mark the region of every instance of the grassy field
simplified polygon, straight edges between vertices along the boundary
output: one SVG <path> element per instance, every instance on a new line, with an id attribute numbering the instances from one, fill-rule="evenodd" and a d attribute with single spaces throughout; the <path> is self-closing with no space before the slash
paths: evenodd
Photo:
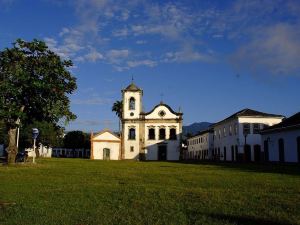
<path id="1" fill-rule="evenodd" d="M 183 224 L 262 224 L 279 225 L 300 224 L 300 166 L 290 165 L 285 166 L 275 165 L 200 164 L 187 164 L 167 162 L 130 162 L 126 161 L 114 162 L 96 161 L 76 159 L 45 159 L 38 161 L 37 165 L 20 165 L 12 167 L 0 166 L 0 224 L 33 225 L 53 225 L 124 224 Z"/>

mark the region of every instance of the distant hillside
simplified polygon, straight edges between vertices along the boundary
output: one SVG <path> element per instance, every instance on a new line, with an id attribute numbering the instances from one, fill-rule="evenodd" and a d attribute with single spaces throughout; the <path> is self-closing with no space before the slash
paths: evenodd
<path id="1" fill-rule="evenodd" d="M 200 122 L 198 123 L 194 123 L 190 125 L 186 126 L 183 126 L 183 135 L 187 135 L 185 134 L 190 133 L 194 135 L 201 131 L 205 130 L 206 129 L 211 125 L 212 125 L 212 123 L 206 122 Z"/>

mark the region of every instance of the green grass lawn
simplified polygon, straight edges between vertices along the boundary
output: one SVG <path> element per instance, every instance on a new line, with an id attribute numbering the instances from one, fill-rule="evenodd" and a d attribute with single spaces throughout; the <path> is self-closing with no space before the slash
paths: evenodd
<path id="1" fill-rule="evenodd" d="M 277 225 L 300 224 L 300 166 L 290 165 L 283 166 L 275 165 L 202 164 L 186 164 L 167 162 L 136 162 L 122 161 L 114 162 L 96 161 L 76 159 L 42 159 L 35 165 L 21 165 L 10 167 L 0 166 L 0 224 L 33 225 L 61 225 L 65 224 L 76 225 L 101 224 L 105 225 L 112 224 L 168 224 L 172 225 L 179 224 L 185 225 L 190 224 L 264 224 Z"/>

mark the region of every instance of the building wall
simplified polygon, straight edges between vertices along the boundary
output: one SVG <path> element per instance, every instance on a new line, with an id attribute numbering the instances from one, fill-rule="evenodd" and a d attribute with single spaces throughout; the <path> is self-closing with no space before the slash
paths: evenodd
<path id="1" fill-rule="evenodd" d="M 262 152 L 261 139 L 261 134 L 254 134 L 253 131 L 254 123 L 260 124 L 260 129 L 263 129 L 263 124 L 270 126 L 281 122 L 283 118 L 271 117 L 273 118 L 267 117 L 241 117 L 237 118 L 234 118 L 230 120 L 221 123 L 214 126 L 215 135 L 214 140 L 214 149 L 220 149 L 220 160 L 224 160 L 229 161 L 237 161 L 237 156 L 235 153 L 235 149 L 237 145 L 239 155 L 244 154 L 244 145 L 246 144 L 250 145 L 251 149 L 251 161 L 254 161 L 254 146 L 259 144 Z M 246 139 L 243 130 L 243 123 L 250 123 L 250 134 L 246 135 Z M 232 127 L 232 135 L 229 134 L 230 126 Z M 234 149 L 233 159 L 232 156 L 232 145 Z M 224 146 L 226 149 L 226 157 L 225 153 Z M 225 127 L 225 132 L 223 131 Z M 237 126 L 237 129 L 234 127 Z"/>
<path id="2" fill-rule="evenodd" d="M 158 160 L 158 146 L 161 144 L 167 145 L 167 160 L 179 160 L 180 150 L 181 130 L 180 123 L 178 122 L 167 122 L 162 120 L 159 122 L 155 122 L 157 123 L 151 122 L 147 123 L 146 121 L 145 126 L 144 135 L 146 154 L 146 159 L 149 160 Z M 161 127 L 165 128 L 166 134 L 166 138 L 163 140 L 159 140 L 159 130 Z M 149 140 L 149 131 L 150 127 L 155 129 L 155 140 Z M 176 129 L 176 140 L 170 140 L 170 129 L 172 128 Z"/>
<path id="3" fill-rule="evenodd" d="M 123 125 L 123 141 L 124 145 L 123 147 L 124 155 L 124 159 L 137 159 L 139 158 L 140 148 L 140 138 L 144 138 L 140 136 L 140 132 L 139 132 L 141 124 L 141 121 L 136 120 L 134 121 L 125 122 Z M 131 128 L 135 128 L 135 139 L 133 140 L 129 140 L 129 129 Z"/>
<path id="4" fill-rule="evenodd" d="M 104 142 L 93 142 L 93 151 L 94 159 L 104 160 L 103 159 L 103 149 L 108 148 L 106 149 L 110 149 L 110 160 L 119 160 L 120 143 Z"/>
<path id="5" fill-rule="evenodd" d="M 264 145 L 264 141 L 268 141 L 269 151 L 269 161 L 274 161 L 278 162 L 279 160 L 279 146 L 278 142 L 281 137 L 284 141 L 284 154 L 285 162 L 298 162 L 297 142 L 297 138 L 300 137 L 300 129 L 296 130 L 293 130 L 277 132 L 275 133 L 264 134 L 263 133 L 261 143 L 263 147 Z"/>
<path id="6" fill-rule="evenodd" d="M 208 132 L 203 134 L 192 137 L 187 140 L 188 144 L 188 149 L 186 158 L 191 159 L 210 159 L 212 158 L 213 140 L 213 134 L 212 132 Z"/>
<path id="7" fill-rule="evenodd" d="M 131 92 L 127 91 L 124 91 L 123 94 L 123 119 L 139 119 L 140 117 L 140 113 L 142 110 L 142 92 L 140 91 Z M 135 109 L 133 110 L 129 110 L 129 101 L 132 96 L 135 100 Z M 135 114 L 132 117 L 131 113 Z"/>
<path id="8" fill-rule="evenodd" d="M 112 134 L 112 133 L 108 131 L 104 131 L 94 136 L 91 141 L 92 149 L 92 158 L 95 159 L 103 160 L 104 150 L 105 149 L 110 149 L 110 160 L 119 160 L 120 158 L 120 154 L 121 142 L 120 138 Z"/>

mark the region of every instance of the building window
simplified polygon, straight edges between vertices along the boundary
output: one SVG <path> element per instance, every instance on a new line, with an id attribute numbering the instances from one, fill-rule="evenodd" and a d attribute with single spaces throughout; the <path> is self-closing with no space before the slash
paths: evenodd
<path id="1" fill-rule="evenodd" d="M 229 128 L 229 136 L 232 136 L 232 125 L 230 125 Z"/>
<path id="2" fill-rule="evenodd" d="M 253 126 L 253 134 L 259 134 L 260 130 L 260 124 L 258 123 L 254 123 Z"/>
<path id="3" fill-rule="evenodd" d="M 243 134 L 246 135 L 250 134 L 250 123 L 244 123 L 243 126 Z"/>
<path id="4" fill-rule="evenodd" d="M 238 133 L 238 124 L 235 124 L 234 127 L 234 134 L 237 135 Z"/>
<path id="5" fill-rule="evenodd" d="M 135 110 L 135 98 L 131 97 L 129 101 L 129 110 Z"/>
<path id="6" fill-rule="evenodd" d="M 129 131 L 129 135 L 128 139 L 131 140 L 135 140 L 136 136 L 135 132 L 135 128 L 130 128 Z"/>
<path id="7" fill-rule="evenodd" d="M 130 146 L 130 152 L 134 152 L 134 146 Z"/>
<path id="8" fill-rule="evenodd" d="M 159 138 L 160 140 L 164 140 L 166 136 L 165 128 L 160 128 L 159 131 Z"/>
<path id="9" fill-rule="evenodd" d="M 227 128 L 223 127 L 223 137 L 226 137 L 226 129 Z"/>
<path id="10" fill-rule="evenodd" d="M 221 130 L 219 128 L 219 134 L 218 135 L 220 140 L 221 138 Z"/>
<path id="11" fill-rule="evenodd" d="M 284 152 L 284 141 L 281 137 L 278 141 L 279 155 L 279 160 L 280 162 L 284 162 L 285 161 Z"/>
<path id="12" fill-rule="evenodd" d="M 151 128 L 147 131 L 149 132 L 148 135 L 148 139 L 151 140 L 155 140 L 155 129 L 153 128 Z"/>
<path id="13" fill-rule="evenodd" d="M 170 140 L 176 140 L 177 139 L 176 130 L 175 128 L 171 128 L 170 131 Z"/>

